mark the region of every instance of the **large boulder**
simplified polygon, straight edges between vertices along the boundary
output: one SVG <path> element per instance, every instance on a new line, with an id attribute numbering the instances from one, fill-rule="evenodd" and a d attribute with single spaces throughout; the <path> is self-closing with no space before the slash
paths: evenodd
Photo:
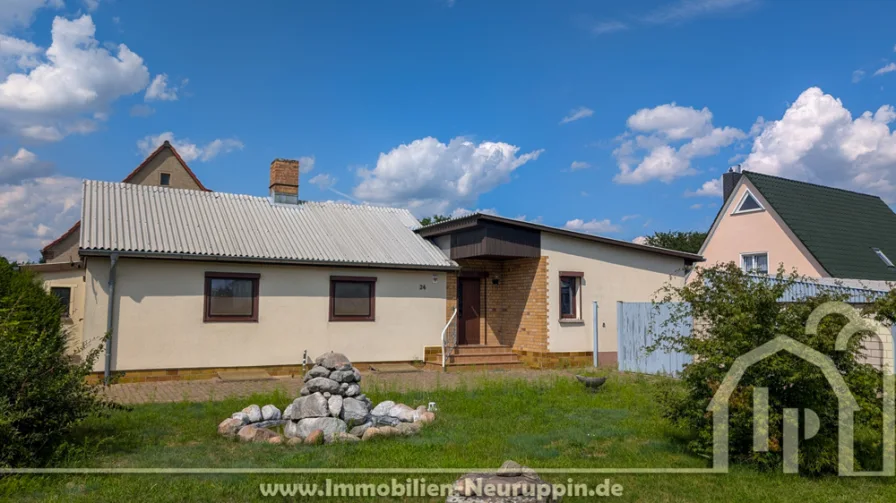
<path id="1" fill-rule="evenodd" d="M 531 469 L 520 465 L 512 461 L 506 461 L 496 473 L 469 473 L 462 476 L 455 482 L 453 490 L 446 499 L 446 503 L 555 503 L 560 501 L 561 497 L 552 495 L 548 483 L 544 481 Z M 512 487 L 517 487 L 517 494 L 513 494 Z M 507 488 L 511 488 L 511 494 L 506 494 Z"/>
<path id="2" fill-rule="evenodd" d="M 250 423 L 258 422 L 262 420 L 262 413 L 261 408 L 257 405 L 253 404 L 243 409 L 242 412 L 247 414 Z"/>
<path id="3" fill-rule="evenodd" d="M 342 418 L 350 428 L 351 427 L 362 424 L 367 421 L 369 414 L 368 405 L 364 402 L 351 398 L 345 398 L 342 403 Z"/>
<path id="4" fill-rule="evenodd" d="M 350 370 L 336 370 L 329 373 L 329 378 L 337 382 L 342 383 L 349 383 L 354 381 L 355 379 L 354 373 Z"/>
<path id="5" fill-rule="evenodd" d="M 343 398 L 339 395 L 333 395 L 328 399 L 328 403 L 329 415 L 333 417 L 340 417 L 343 407 Z"/>
<path id="6" fill-rule="evenodd" d="M 368 420 L 368 421 L 362 424 L 352 427 L 349 431 L 349 433 L 356 436 L 361 437 L 367 429 L 374 427 L 374 423 Z"/>
<path id="7" fill-rule="evenodd" d="M 394 417 L 404 422 L 413 422 L 415 415 L 415 410 L 412 408 L 404 404 L 397 404 L 391 408 L 388 413 L 389 416 Z"/>
<path id="8" fill-rule="evenodd" d="M 354 381 L 356 382 L 360 382 L 362 377 L 360 372 L 357 368 L 353 367 L 352 368 L 351 370 L 354 376 Z"/>
<path id="9" fill-rule="evenodd" d="M 235 436 L 239 430 L 245 425 L 240 419 L 232 418 L 228 418 L 219 424 L 218 429 L 218 434 L 225 436 Z"/>
<path id="10" fill-rule="evenodd" d="M 395 401 L 387 400 L 380 403 L 369 412 L 375 416 L 383 416 L 387 415 L 391 408 L 395 406 Z"/>
<path id="11" fill-rule="evenodd" d="M 376 427 L 391 426 L 396 426 L 402 422 L 399 419 L 391 416 L 372 416 L 372 419 Z"/>
<path id="12" fill-rule="evenodd" d="M 319 356 L 315 361 L 316 365 L 322 366 L 332 370 L 337 370 L 348 369 L 352 366 L 350 360 L 344 355 L 340 353 L 336 353 L 331 351 Z"/>
<path id="13" fill-rule="evenodd" d="M 271 404 L 267 404 L 261 408 L 262 419 L 265 421 L 274 420 L 279 420 L 281 417 L 281 411 L 275 406 Z"/>
<path id="14" fill-rule="evenodd" d="M 266 442 L 270 439 L 277 436 L 276 432 L 263 428 L 258 428 L 253 425 L 246 425 L 241 428 L 238 433 L 239 439 L 244 442 Z"/>
<path id="15" fill-rule="evenodd" d="M 351 383 L 353 384 L 349 384 L 347 388 L 344 392 L 345 396 L 352 397 L 359 395 L 361 390 L 359 385 L 355 383 Z"/>
<path id="16" fill-rule="evenodd" d="M 249 416 L 247 413 L 243 412 L 239 412 L 232 414 L 231 418 L 239 420 L 243 425 L 248 424 L 250 421 Z"/>
<path id="17" fill-rule="evenodd" d="M 347 432 L 347 424 L 338 418 L 326 417 L 318 417 L 316 418 L 309 418 L 303 419 L 295 423 L 295 427 L 285 431 L 286 436 L 299 436 L 306 437 L 316 430 L 322 430 L 325 436 L 331 436 L 339 432 Z"/>
<path id="18" fill-rule="evenodd" d="M 331 371 L 325 367 L 319 365 L 315 365 L 312 369 L 305 374 L 304 378 L 304 382 L 317 377 L 328 377 Z"/>
<path id="19" fill-rule="evenodd" d="M 340 390 L 340 383 L 328 378 L 322 377 L 318 377 L 309 380 L 305 386 L 311 394 L 328 392 L 332 394 L 338 394 Z"/>
<path id="20" fill-rule="evenodd" d="M 315 393 L 310 395 L 297 398 L 287 409 L 287 415 L 284 415 L 284 419 L 298 420 L 313 417 L 326 417 L 329 413 L 328 400 L 320 393 Z"/>

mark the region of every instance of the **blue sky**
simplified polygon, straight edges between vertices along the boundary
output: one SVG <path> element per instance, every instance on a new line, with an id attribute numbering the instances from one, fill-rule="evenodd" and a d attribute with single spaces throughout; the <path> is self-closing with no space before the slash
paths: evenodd
<path id="1" fill-rule="evenodd" d="M 825 2 L 738 0 L 705 0 L 576 2 L 437 0 L 343 2 L 127 2 L 120 0 L 7 0 L 0 13 L 0 255 L 28 258 L 79 218 L 80 179 L 122 180 L 163 138 L 171 140 L 203 182 L 212 190 L 267 195 L 269 161 L 277 157 L 303 158 L 301 197 L 312 200 L 348 200 L 409 207 L 418 215 L 483 210 L 628 240 L 660 230 L 707 230 L 721 200 L 715 180 L 732 164 L 742 163 L 749 169 L 877 194 L 896 202 L 896 137 L 892 129 L 896 99 L 896 3 L 883 1 Z"/>

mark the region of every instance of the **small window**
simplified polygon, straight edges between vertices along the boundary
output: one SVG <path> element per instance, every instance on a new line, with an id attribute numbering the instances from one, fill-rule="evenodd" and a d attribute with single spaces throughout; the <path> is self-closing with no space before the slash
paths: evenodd
<path id="1" fill-rule="evenodd" d="M 582 273 L 568 272 L 560 272 L 560 319 L 579 319 L 579 313 L 580 309 L 579 302 L 579 290 L 581 282 Z"/>
<path id="2" fill-rule="evenodd" d="M 204 322 L 258 322 L 258 296 L 259 274 L 207 272 L 205 276 L 205 305 Z"/>
<path id="3" fill-rule="evenodd" d="M 753 212 L 756 211 L 760 211 L 764 209 L 752 193 L 748 190 L 747 190 L 733 214 Z"/>
<path id="4" fill-rule="evenodd" d="M 71 291 L 71 287 L 51 287 L 50 291 L 52 295 L 56 296 L 62 306 L 62 317 L 70 317 L 71 312 L 70 311 Z"/>
<path id="5" fill-rule="evenodd" d="M 872 249 L 879 258 L 885 263 L 887 267 L 894 267 L 894 265 L 892 261 L 878 248 L 872 248 Z"/>
<path id="6" fill-rule="evenodd" d="M 746 273 L 768 274 L 768 258 L 767 253 L 761 253 L 757 254 L 746 254 L 742 255 L 742 268 Z"/>
<path id="7" fill-rule="evenodd" d="M 170 184 L 170 176 L 172 176 L 168 173 L 161 173 L 160 176 L 160 185 L 163 186 L 169 186 Z"/>
<path id="8" fill-rule="evenodd" d="M 332 276 L 330 283 L 330 321 L 375 321 L 375 293 L 376 277 L 352 277 Z"/>

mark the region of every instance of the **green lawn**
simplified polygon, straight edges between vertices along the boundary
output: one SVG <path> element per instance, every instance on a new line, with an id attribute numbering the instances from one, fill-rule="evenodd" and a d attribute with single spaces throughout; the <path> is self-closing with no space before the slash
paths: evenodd
<path id="1" fill-rule="evenodd" d="M 290 446 L 239 444 L 216 436 L 216 423 L 249 403 L 285 405 L 291 398 L 283 394 L 211 402 L 141 405 L 128 412 L 118 412 L 108 419 L 91 421 L 80 433 L 80 446 L 65 467 L 314 468 L 438 468 L 497 467 L 507 458 L 535 468 L 708 467 L 708 460 L 691 455 L 661 421 L 651 390 L 655 378 L 613 374 L 601 393 L 589 394 L 570 378 L 553 376 L 534 381 L 472 377 L 462 387 L 400 393 L 384 389 L 365 389 L 375 402 L 389 398 L 415 406 L 434 400 L 440 408 L 436 422 L 414 437 L 379 439 L 370 442 L 319 446 Z M 819 501 L 892 502 L 896 496 L 896 483 L 890 479 L 813 479 L 734 467 L 728 475 L 542 475 L 548 482 L 565 483 L 570 476 L 577 483 L 597 484 L 607 478 L 624 486 L 624 495 L 616 501 L 662 502 L 667 501 Z M 10 476 L 0 479 L 0 497 L 27 501 L 244 501 L 261 499 L 259 483 L 322 482 L 326 475 L 74 475 Z M 360 475 L 332 475 L 337 482 L 383 482 L 395 477 L 403 481 L 408 475 Z M 451 482 L 456 474 L 425 474 L 428 482 Z M 563 501 L 586 501 L 567 497 Z"/>

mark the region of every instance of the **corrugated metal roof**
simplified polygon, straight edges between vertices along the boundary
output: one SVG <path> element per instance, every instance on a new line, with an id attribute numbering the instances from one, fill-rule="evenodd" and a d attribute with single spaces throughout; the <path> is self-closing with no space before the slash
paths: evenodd
<path id="1" fill-rule="evenodd" d="M 454 269 L 458 265 L 447 257 L 434 245 L 412 231 L 420 224 L 407 210 L 372 206 L 309 202 L 298 205 L 275 204 L 265 197 L 93 181 L 83 182 L 82 226 L 79 246 L 84 255 L 118 252 L 123 254 L 272 262 L 323 263 L 435 269 Z"/>
<path id="2" fill-rule="evenodd" d="M 824 292 L 841 295 L 847 295 L 847 302 L 851 304 L 861 304 L 868 303 L 886 294 L 891 289 L 886 282 L 864 280 L 829 278 L 817 278 L 805 281 L 798 281 L 792 284 L 779 300 L 781 302 L 799 302 Z M 753 276 L 758 280 L 766 281 L 773 284 L 778 284 L 784 282 L 774 277 L 766 276 Z"/>

